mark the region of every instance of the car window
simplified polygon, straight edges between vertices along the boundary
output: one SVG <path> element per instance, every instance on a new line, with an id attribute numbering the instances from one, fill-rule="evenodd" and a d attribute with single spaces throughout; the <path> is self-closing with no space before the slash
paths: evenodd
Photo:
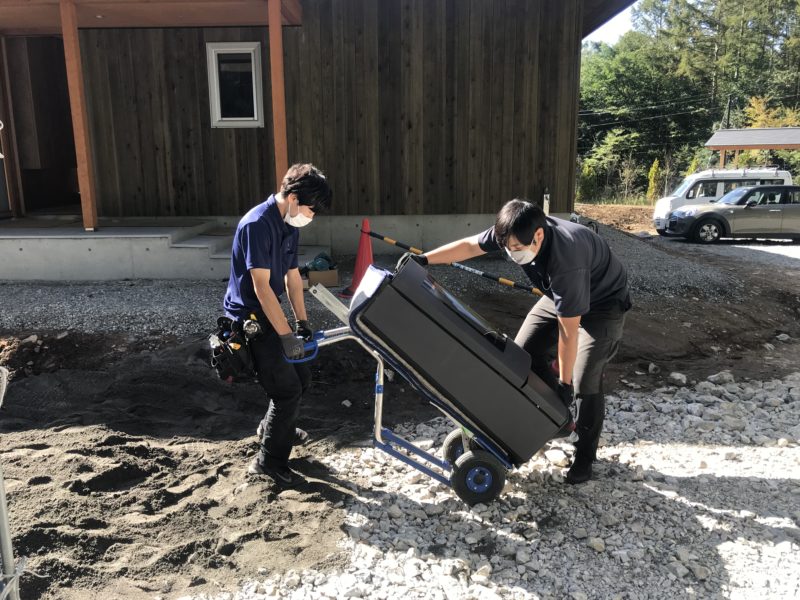
<path id="1" fill-rule="evenodd" d="M 690 180 L 684 180 L 677 188 L 672 191 L 671 196 L 682 197 L 687 188 L 690 186 L 691 182 Z"/>
<path id="2" fill-rule="evenodd" d="M 719 201 L 720 204 L 733 205 L 737 205 L 743 198 L 748 192 L 748 188 L 742 187 L 733 190 L 722 197 Z"/>
<path id="3" fill-rule="evenodd" d="M 757 185 L 760 183 L 756 180 L 724 180 L 724 193 L 728 193 L 728 192 L 741 187 L 745 187 Z"/>
<path id="4" fill-rule="evenodd" d="M 760 182 L 761 185 L 780 185 L 784 183 L 784 179 L 762 179 Z"/>
<path id="5" fill-rule="evenodd" d="M 800 190 L 793 190 L 784 192 L 784 204 L 791 204 L 800 205 Z"/>
<path id="6" fill-rule="evenodd" d="M 766 206 L 780 203 L 781 194 L 780 190 L 756 190 L 747 198 L 747 202 L 755 201 L 755 206 Z"/>
<path id="7" fill-rule="evenodd" d="M 703 181 L 698 183 L 690 189 L 687 195 L 687 199 L 704 198 L 715 198 L 717 189 L 717 181 Z"/>

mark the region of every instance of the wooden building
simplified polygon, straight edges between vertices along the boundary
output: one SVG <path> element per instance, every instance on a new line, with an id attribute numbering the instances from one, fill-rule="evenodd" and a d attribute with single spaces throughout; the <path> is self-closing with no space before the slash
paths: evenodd
<path id="1" fill-rule="evenodd" d="M 239 215 L 277 188 L 276 180 L 292 162 L 313 162 L 328 174 L 334 190 L 334 215 L 419 215 L 494 212 L 503 201 L 519 195 L 539 200 L 549 190 L 553 212 L 571 211 L 574 190 L 581 39 L 628 5 L 632 0 L 19 0 L 0 0 L 0 119 L 7 126 L 0 132 L 8 203 L 13 215 L 81 208 L 85 229 L 95 229 L 98 216 L 182 216 Z"/>

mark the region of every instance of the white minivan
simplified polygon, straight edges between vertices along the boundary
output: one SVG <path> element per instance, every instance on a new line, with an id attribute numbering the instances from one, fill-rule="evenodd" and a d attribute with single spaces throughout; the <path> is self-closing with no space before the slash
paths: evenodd
<path id="1" fill-rule="evenodd" d="M 661 235 L 665 235 L 670 213 L 679 207 L 692 204 L 705 204 L 718 199 L 730 191 L 739 187 L 762 185 L 793 185 L 792 177 L 789 172 L 770 167 L 769 168 L 735 169 L 714 169 L 698 172 L 688 176 L 670 195 L 660 199 L 656 202 L 653 217 L 654 228 Z"/>

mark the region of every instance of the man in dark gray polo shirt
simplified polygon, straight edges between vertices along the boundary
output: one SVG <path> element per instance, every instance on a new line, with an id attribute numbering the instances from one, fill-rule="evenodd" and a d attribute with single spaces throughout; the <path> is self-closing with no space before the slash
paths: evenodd
<path id="1" fill-rule="evenodd" d="M 532 370 L 555 390 L 566 404 L 571 405 L 576 397 L 578 440 L 574 459 L 567 475 L 567 482 L 580 483 L 590 479 L 605 412 L 605 401 L 602 382 L 605 366 L 618 350 L 622 335 L 626 312 L 631 307 L 626 270 L 600 236 L 584 226 L 555 218 L 546 217 L 538 204 L 516 199 L 505 204 L 499 212 L 494 226 L 480 234 L 453 242 L 421 255 L 406 255 L 402 260 L 414 260 L 422 264 L 447 264 L 464 260 L 493 251 L 504 250 L 513 261 L 520 265 L 535 287 L 544 294 L 530 311 L 514 340 L 532 356 Z M 559 378 L 549 368 L 549 352 L 557 346 Z"/>

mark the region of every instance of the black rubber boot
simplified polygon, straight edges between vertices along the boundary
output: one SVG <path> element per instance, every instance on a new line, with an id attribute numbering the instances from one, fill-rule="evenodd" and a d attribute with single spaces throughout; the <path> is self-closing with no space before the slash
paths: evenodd
<path id="1" fill-rule="evenodd" d="M 596 458 L 596 454 L 605 413 L 605 398 L 603 393 L 597 394 L 578 394 L 576 402 L 577 416 L 576 421 L 578 438 L 574 460 L 566 476 L 566 481 L 573 484 L 582 483 L 590 479 L 592 474 L 592 464 Z"/>

